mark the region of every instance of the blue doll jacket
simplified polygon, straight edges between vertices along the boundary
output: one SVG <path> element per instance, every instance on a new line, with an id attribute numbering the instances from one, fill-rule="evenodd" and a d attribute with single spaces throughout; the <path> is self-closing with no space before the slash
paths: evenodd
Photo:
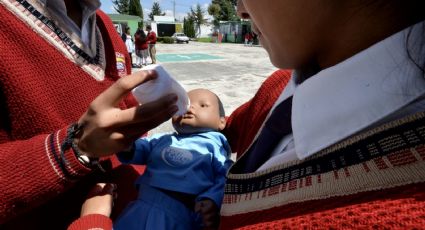
<path id="1" fill-rule="evenodd" d="M 230 159 L 231 152 L 230 147 L 224 135 L 218 132 L 211 131 L 202 133 L 188 134 L 158 134 L 148 138 L 142 138 L 136 141 L 134 145 L 134 153 L 131 159 L 125 159 L 120 153 L 118 157 L 122 163 L 131 164 L 141 164 L 147 166 L 145 173 L 137 179 L 136 184 L 143 184 L 162 189 L 196 195 L 196 201 L 206 198 L 213 200 L 219 208 L 222 202 L 227 172 L 233 162 Z"/>

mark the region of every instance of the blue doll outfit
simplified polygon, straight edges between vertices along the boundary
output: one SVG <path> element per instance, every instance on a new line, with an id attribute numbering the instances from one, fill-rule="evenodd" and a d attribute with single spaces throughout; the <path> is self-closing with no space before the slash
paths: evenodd
<path id="1" fill-rule="evenodd" d="M 230 159 L 230 147 L 224 135 L 218 132 L 211 131 L 202 133 L 188 134 L 163 134 L 137 140 L 134 144 L 134 153 L 131 159 L 126 159 L 123 154 L 117 154 L 120 161 L 127 164 L 142 164 L 147 165 L 145 172 L 137 179 L 136 184 L 139 188 L 139 197 L 126 208 L 114 224 L 114 229 L 201 229 L 201 216 L 191 208 L 169 195 L 165 191 L 170 191 L 194 195 L 196 201 L 204 199 L 210 199 L 220 208 L 222 200 L 227 173 L 232 163 Z"/>

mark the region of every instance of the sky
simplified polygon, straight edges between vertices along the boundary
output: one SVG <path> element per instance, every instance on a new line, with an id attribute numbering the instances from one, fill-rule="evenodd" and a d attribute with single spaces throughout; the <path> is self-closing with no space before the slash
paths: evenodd
<path id="1" fill-rule="evenodd" d="M 207 17 L 207 8 L 211 1 L 212 0 L 157 0 L 159 3 L 162 11 L 166 13 L 167 16 L 173 16 L 173 1 L 175 1 L 175 5 L 176 17 L 178 20 L 182 20 L 187 14 L 190 10 L 190 7 L 195 7 L 198 2 L 205 11 Z M 152 8 L 152 5 L 155 0 L 140 0 L 144 13 L 145 21 Z M 101 8 L 104 12 L 109 13 L 118 13 L 114 10 L 113 5 L 111 0 L 101 0 Z"/>

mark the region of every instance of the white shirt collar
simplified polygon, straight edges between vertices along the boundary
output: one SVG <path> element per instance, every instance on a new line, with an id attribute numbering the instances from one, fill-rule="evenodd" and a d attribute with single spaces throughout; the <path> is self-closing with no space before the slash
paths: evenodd
<path id="1" fill-rule="evenodd" d="M 89 19 L 93 17 L 97 9 L 99 9 L 101 4 L 99 0 L 79 0 L 80 5 L 83 10 L 82 15 L 82 23 L 81 30 L 67 15 L 66 5 L 63 0 L 38 0 L 41 4 L 45 6 L 48 10 L 52 12 L 56 15 L 61 18 L 61 19 L 68 27 L 71 31 L 79 37 L 86 46 L 89 46 L 91 42 L 94 38 L 94 26 L 95 20 L 90 21 Z"/>
<path id="2" fill-rule="evenodd" d="M 309 78 L 301 84 L 296 84 L 297 72 L 294 72 L 292 77 L 276 104 L 293 94 L 292 125 L 296 154 L 299 159 L 303 159 L 378 122 L 411 103 L 425 93 L 425 83 L 424 74 L 409 57 L 406 50 L 406 42 L 408 31 L 412 29 L 409 39 L 409 43 L 418 43 L 422 37 L 424 22 L 421 22 L 390 37 L 372 46 L 350 58 L 332 67 L 326 69 Z M 413 57 L 422 58 L 418 63 L 423 63 L 424 59 L 423 55 L 425 47 L 416 47 L 416 50 L 408 50 L 414 52 Z"/>

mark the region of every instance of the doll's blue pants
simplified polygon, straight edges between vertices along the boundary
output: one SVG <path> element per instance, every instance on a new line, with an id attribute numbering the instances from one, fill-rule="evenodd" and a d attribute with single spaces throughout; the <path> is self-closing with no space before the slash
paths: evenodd
<path id="1" fill-rule="evenodd" d="M 119 230 L 123 229 L 128 230 L 172 230 L 182 230 L 201 229 L 201 216 L 188 208 L 181 202 L 167 195 L 159 190 L 149 186 L 141 185 L 139 189 L 139 195 L 137 200 L 130 203 L 124 210 L 115 222 L 113 228 L 115 230 Z"/>

